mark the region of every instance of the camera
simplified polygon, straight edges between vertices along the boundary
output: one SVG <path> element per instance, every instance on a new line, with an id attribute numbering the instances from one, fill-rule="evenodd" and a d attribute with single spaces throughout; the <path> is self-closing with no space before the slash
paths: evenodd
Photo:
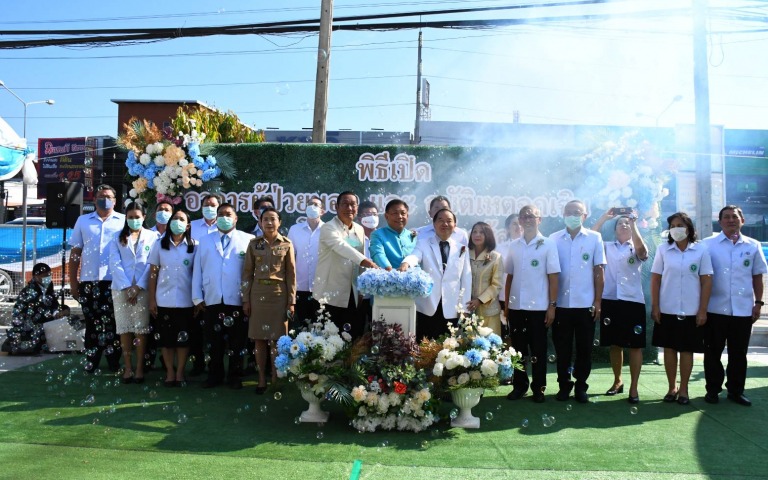
<path id="1" fill-rule="evenodd" d="M 628 207 L 613 207 L 612 211 L 614 215 L 631 215 L 633 212 L 632 208 Z"/>

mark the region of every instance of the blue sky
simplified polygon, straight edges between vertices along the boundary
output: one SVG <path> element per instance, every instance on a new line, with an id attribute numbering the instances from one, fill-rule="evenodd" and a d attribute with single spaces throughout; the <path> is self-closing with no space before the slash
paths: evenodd
<path id="1" fill-rule="evenodd" d="M 547 24 L 480 30 L 424 30 L 423 74 L 431 83 L 432 120 L 510 122 L 516 109 L 524 123 L 652 125 L 670 126 L 694 121 L 693 70 L 690 17 L 674 14 L 674 9 L 689 6 L 689 0 L 615 1 L 603 6 L 554 8 L 457 16 L 461 18 L 510 18 L 583 13 L 608 13 L 617 15 L 612 21 Z M 55 105 L 29 105 L 27 138 L 108 135 L 117 135 L 116 106 L 109 99 L 195 99 L 238 114 L 244 122 L 262 128 L 298 129 L 311 126 L 318 36 L 262 37 L 249 35 L 180 39 L 139 45 L 97 48 L 50 47 L 20 50 L 0 50 L 0 79 L 27 102 L 54 99 Z M 332 39 L 328 128 L 414 130 L 417 30 L 377 32 L 335 32 Z M 141 27 L 190 27 L 318 18 L 321 1 L 250 2 L 246 1 L 70 2 L 42 0 L 33 2 L 9 2 L 0 21 L 0 30 Z M 718 33 L 710 36 L 709 61 L 712 123 L 732 128 L 768 129 L 767 61 L 768 32 L 743 33 L 765 26 L 757 21 L 724 18 L 724 13 L 738 13 L 746 17 L 768 13 L 768 4 L 751 0 L 711 1 L 711 7 L 759 6 L 722 13 L 709 24 Z M 543 2 L 494 0 L 368 2 L 364 0 L 337 0 L 334 5 L 335 16 Z M 0 91 L 0 113 L 21 135 L 23 106 L 7 92 Z M 622 17 L 630 10 L 666 10 L 670 13 L 648 19 Z M 678 94 L 683 100 L 671 103 Z"/>

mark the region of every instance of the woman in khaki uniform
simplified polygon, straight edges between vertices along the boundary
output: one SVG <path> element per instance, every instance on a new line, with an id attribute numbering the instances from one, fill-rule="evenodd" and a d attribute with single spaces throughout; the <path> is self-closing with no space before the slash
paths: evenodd
<path id="1" fill-rule="evenodd" d="M 259 222 L 264 234 L 252 240 L 247 248 L 242 278 L 243 284 L 243 311 L 249 318 L 249 326 L 248 337 L 255 340 L 255 352 L 259 373 L 259 382 L 256 392 L 260 394 L 266 390 L 266 376 L 267 348 L 271 349 L 272 359 L 276 358 L 275 341 L 281 336 L 286 334 L 288 316 L 293 316 L 296 294 L 295 253 L 291 241 L 277 232 L 281 223 L 279 214 L 275 208 L 264 208 Z M 272 367 L 272 382 L 276 381 L 276 368 Z"/>
<path id="2" fill-rule="evenodd" d="M 504 272 L 501 254 L 495 250 L 496 244 L 493 231 L 489 224 L 482 222 L 478 222 L 472 227 L 469 244 L 470 254 L 470 262 L 472 274 L 472 290 L 471 299 L 467 306 L 468 310 L 475 313 L 484 319 L 484 325 L 493 329 L 494 333 L 501 336 L 500 306 L 498 301 L 499 293 Z"/>

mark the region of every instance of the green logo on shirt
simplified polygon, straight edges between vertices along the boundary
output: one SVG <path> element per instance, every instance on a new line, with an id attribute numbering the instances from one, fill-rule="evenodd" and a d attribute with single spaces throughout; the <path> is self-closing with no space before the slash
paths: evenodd
<path id="1" fill-rule="evenodd" d="M 698 270 L 698 266 L 696 264 L 692 264 L 690 267 L 690 269 L 692 272 L 696 272 Z"/>
<path id="2" fill-rule="evenodd" d="M 588 253 L 584 253 L 582 256 L 582 257 L 584 261 L 588 261 L 590 257 Z"/>
<path id="3" fill-rule="evenodd" d="M 149 251 L 150 249 L 150 247 L 149 246 L 145 246 L 144 249 L 145 251 Z"/>
<path id="4" fill-rule="evenodd" d="M 536 267 L 539 265 L 539 261 L 535 259 L 531 261 L 531 266 Z"/>
<path id="5" fill-rule="evenodd" d="M 750 265 L 750 261 L 751 260 L 748 259 L 744 260 L 743 264 L 745 267 L 749 267 Z"/>
<path id="6" fill-rule="evenodd" d="M 183 263 L 185 266 L 189 266 L 190 262 L 188 259 L 185 259 L 183 262 Z"/>
<path id="7" fill-rule="evenodd" d="M 239 252 L 239 256 L 242 257 L 246 256 L 245 255 L 245 253 L 246 252 L 243 251 Z"/>
<path id="8" fill-rule="evenodd" d="M 635 263 L 635 259 L 634 257 L 630 257 L 629 259 L 628 257 L 628 263 L 631 265 Z"/>

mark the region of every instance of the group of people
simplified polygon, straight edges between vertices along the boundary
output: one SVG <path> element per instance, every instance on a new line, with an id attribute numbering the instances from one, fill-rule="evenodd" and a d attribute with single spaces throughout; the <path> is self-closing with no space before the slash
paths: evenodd
<path id="1" fill-rule="evenodd" d="M 253 205 L 257 225 L 252 234 L 237 230 L 237 210 L 214 193 L 203 197 L 202 218 L 194 221 L 168 198 L 159 200 L 154 212 L 156 226 L 146 229 L 146 211 L 140 203 L 130 203 L 122 214 L 115 211 L 115 190 L 103 184 L 96 192 L 96 211 L 79 217 L 72 234 L 69 279 L 73 297 L 80 301 L 86 322 L 86 371 L 97 369 L 103 352 L 112 371 L 122 370 L 123 383 L 142 383 L 147 368 L 155 364 L 154 348 L 161 348 L 166 387 L 178 386 L 186 381 L 186 363 L 195 358 L 190 376 L 209 370 L 203 386 L 210 389 L 226 382 L 232 388 L 241 389 L 244 359 L 253 354 L 258 368 L 257 394 L 266 390 L 277 338 L 323 314 L 354 338 L 369 329 L 371 300 L 358 293 L 356 279 L 363 268 L 407 269 L 419 266 L 435 281 L 431 295 L 416 299 L 416 338 L 440 338 L 463 312 L 475 313 L 498 334 L 510 337 L 511 345 L 524 356 L 525 369 L 514 373 L 509 400 L 519 400 L 531 389 L 534 402 L 545 402 L 547 363 L 557 363 L 558 400 L 587 401 L 593 346 L 608 345 L 615 379 L 606 395 L 623 393 L 623 350 L 629 348 L 630 379 L 628 402 L 639 403 L 638 381 L 646 339 L 646 303 L 642 285 L 642 266 L 652 256 L 637 228 L 635 215 L 608 209 L 590 230 L 583 225 L 588 213 L 583 201 L 570 201 L 563 208 L 564 228 L 546 237 L 540 232 L 541 212 L 531 204 L 505 219 L 506 241 L 497 243 L 492 225 L 478 221 L 468 232 L 458 226 L 448 198 L 436 195 L 429 204 L 430 225 L 408 229 L 409 205 L 401 199 L 391 200 L 384 209 L 386 224 L 379 227 L 378 207 L 349 191 L 338 194 L 334 218 L 323 222 L 324 206 L 320 196 L 311 197 L 305 209 L 306 219 L 282 235 L 280 214 L 269 196 L 258 198 Z M 720 212 L 721 233 L 698 242 L 692 220 L 683 212 L 670 215 L 668 239 L 656 249 L 651 276 L 651 311 L 654 345 L 663 348 L 669 391 L 663 400 L 687 405 L 694 352 L 705 353 L 706 402 L 717 403 L 726 375 L 719 358 L 728 343 L 727 398 L 743 405 L 751 404 L 744 394 L 747 349 L 752 323 L 759 318 L 766 262 L 758 242 L 741 234 L 744 217 L 739 206 L 725 206 Z M 600 232 L 611 221 L 615 239 L 605 243 Z M 547 355 L 547 337 L 550 326 L 556 354 Z M 599 322 L 600 338 L 594 337 Z"/>

